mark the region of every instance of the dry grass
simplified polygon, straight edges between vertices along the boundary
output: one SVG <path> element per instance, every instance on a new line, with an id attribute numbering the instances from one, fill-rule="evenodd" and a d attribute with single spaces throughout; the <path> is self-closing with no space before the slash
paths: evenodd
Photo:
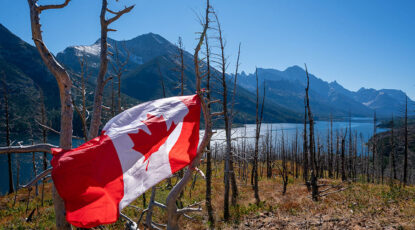
<path id="1" fill-rule="evenodd" d="M 359 229 L 367 228 L 376 229 L 415 229 L 415 190 L 413 186 L 402 189 L 397 188 L 391 189 L 386 185 L 379 185 L 360 183 L 347 184 L 348 189 L 322 197 L 319 202 L 313 202 L 310 198 L 310 194 L 300 179 L 290 178 L 286 196 L 282 196 L 282 182 L 279 176 L 270 179 L 262 178 L 259 183 L 261 204 L 256 206 L 252 187 L 240 180 L 238 184 L 239 193 L 238 206 L 231 208 L 232 219 L 227 223 L 222 221 L 223 199 L 223 174 L 221 170 L 214 171 L 212 185 L 212 196 L 216 222 L 216 228 L 221 229 Z M 26 212 L 27 190 L 18 191 L 16 206 L 12 207 L 14 195 L 10 195 L 0 198 L 0 229 L 54 229 L 54 222 L 53 203 L 51 197 L 51 187 L 48 183 L 44 207 L 40 207 L 40 196 L 36 197 L 32 190 L 28 212 Z M 205 196 L 205 183 L 199 176 L 193 189 L 190 184 L 185 188 L 183 202 L 186 205 L 199 201 L 203 201 Z M 206 211 L 195 213 L 192 220 L 181 217 L 181 226 L 185 229 L 206 229 L 208 225 Z M 168 192 L 163 181 L 157 190 L 156 201 L 164 202 Z M 154 220 L 159 223 L 165 223 L 166 212 L 155 206 Z M 141 211 L 128 207 L 122 211 L 136 221 L 140 215 Z M 33 208 L 37 208 L 32 223 L 26 223 L 25 219 Z M 119 221 L 115 224 L 108 226 L 112 229 L 122 229 L 125 222 Z M 341 182 L 334 180 L 319 180 L 324 184 L 336 184 Z M 132 204 L 142 208 L 142 198 L 140 197 Z M 150 196 L 150 190 L 146 193 L 147 203 Z"/>

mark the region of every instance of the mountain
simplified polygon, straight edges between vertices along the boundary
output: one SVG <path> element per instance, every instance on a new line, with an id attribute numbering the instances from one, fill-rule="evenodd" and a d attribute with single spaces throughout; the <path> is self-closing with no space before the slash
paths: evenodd
<path id="1" fill-rule="evenodd" d="M 39 120 L 40 112 L 40 105 L 45 104 L 50 119 L 53 120 L 59 112 L 59 96 L 58 87 L 56 81 L 44 65 L 36 48 L 28 44 L 13 34 L 6 28 L 0 24 L 0 81 L 0 89 L 2 99 L 5 86 L 7 88 L 10 107 L 11 130 L 12 134 L 23 133 L 30 135 L 31 129 L 35 134 L 37 126 L 34 120 L 35 118 Z M 4 131 L 4 111 L 2 106 L 0 118 L 2 120 L 0 133 Z M 41 96 L 41 91 L 43 94 L 43 100 Z"/>
<path id="2" fill-rule="evenodd" d="M 354 98 L 361 103 L 372 109 L 377 111 L 377 113 L 388 115 L 390 116 L 393 113 L 398 116 L 403 114 L 404 110 L 406 94 L 403 91 L 399 90 L 384 89 L 380 90 L 361 88 L 355 93 Z M 413 104 L 413 101 L 409 100 L 408 101 L 409 104 Z"/>
<path id="3" fill-rule="evenodd" d="M 40 108 L 44 101 L 47 110 L 48 125 L 59 131 L 60 117 L 60 105 L 58 88 L 55 80 L 46 67 L 40 57 L 36 48 L 20 39 L 0 24 L 0 80 L 5 81 L 8 90 L 13 138 L 17 137 L 23 140 L 30 136 L 31 130 L 35 135 L 40 133 L 36 120 L 40 120 Z M 117 41 L 110 39 L 110 50 L 114 55 L 109 58 L 115 60 L 115 49 L 118 48 L 120 60 L 125 61 L 129 56 L 129 61 L 126 67 L 127 72 L 123 75 L 122 90 L 123 106 L 128 107 L 143 101 L 161 98 L 163 94 L 160 85 L 160 73 L 162 73 L 167 96 L 179 95 L 179 89 L 177 88 L 179 75 L 173 70 L 177 65 L 176 57 L 177 47 L 160 36 L 155 34 L 149 33 L 127 41 Z M 75 74 L 80 72 L 80 57 L 85 56 L 88 62 L 88 70 L 87 95 L 88 101 L 92 101 L 96 75 L 99 65 L 99 52 L 100 46 L 99 41 L 90 46 L 75 46 L 69 47 L 57 55 L 57 59 L 66 66 L 71 74 L 75 85 L 73 93 L 75 99 L 79 101 L 79 89 L 79 79 Z M 255 95 L 243 88 L 238 86 L 238 97 L 235 107 L 237 111 L 235 118 L 237 123 L 253 122 L 255 114 Z M 300 115 L 283 108 L 271 102 L 267 102 L 263 121 L 272 122 L 300 122 Z M 191 94 L 195 92 L 193 56 L 186 51 L 185 55 L 186 75 L 186 94 Z M 74 135 L 82 135 L 81 123 L 77 114 L 75 112 L 74 123 Z M 111 91 L 109 82 L 104 93 L 104 105 L 109 106 L 111 102 Z M 1 108 L 0 121 L 0 133 L 4 132 L 4 110 Z M 112 116 L 108 111 L 104 110 L 103 123 Z M 3 99 L 3 85 L 0 81 L 0 92 Z M 112 69 L 110 64 L 108 69 L 110 74 Z M 219 94 L 215 93 L 216 97 L 219 98 Z"/>
<path id="4" fill-rule="evenodd" d="M 178 68 L 178 47 L 159 35 L 152 33 L 148 33 L 126 41 L 117 41 L 109 38 L 109 51 L 113 54 L 110 58 L 113 62 L 118 49 L 119 58 L 122 62 L 128 59 L 127 70 L 122 77 L 122 92 L 131 97 L 140 101 L 144 101 L 156 99 L 163 97 L 163 88 L 161 82 L 163 81 L 165 94 L 167 97 L 179 95 L 181 90 L 178 88 L 180 76 L 179 72 L 174 70 Z M 86 55 L 92 73 L 96 73 L 99 67 L 99 55 L 100 43 L 98 41 L 89 46 L 72 46 L 57 54 L 57 59 L 72 71 L 79 72 L 79 58 Z M 238 85 L 235 107 L 236 112 L 235 119 L 235 123 L 251 123 L 255 121 L 255 94 Z M 291 110 L 271 101 L 267 101 L 265 106 L 264 121 L 269 122 L 293 122 L 300 121 L 301 116 Z M 195 78 L 193 60 L 193 55 L 184 51 L 185 79 L 185 94 L 191 94 L 195 92 Z M 211 84 L 217 87 L 213 90 L 213 97 L 220 99 L 221 97 L 220 93 L 221 89 L 218 80 Z M 232 89 L 232 83 L 228 75 L 228 87 Z M 218 75 L 219 71 L 212 69 L 213 75 Z M 231 98 L 230 92 L 227 98 Z"/>
<path id="5" fill-rule="evenodd" d="M 114 61 L 118 50 L 119 59 L 122 63 L 128 58 L 127 68 L 131 70 L 135 68 L 139 65 L 143 64 L 159 56 L 167 54 L 174 55 L 177 48 L 168 41 L 159 35 L 151 33 L 148 33 L 130 40 L 122 41 L 118 41 L 108 38 L 109 48 L 109 53 L 114 54 L 109 56 L 110 61 Z M 68 47 L 57 55 L 57 59 L 67 67 L 75 71 L 80 71 L 79 59 L 84 56 L 86 57 L 89 65 L 91 67 L 92 73 L 97 73 L 99 68 L 100 58 L 100 41 L 99 39 L 93 44 L 88 46 L 82 45 Z M 109 70 L 111 70 L 110 66 Z"/>
<path id="6" fill-rule="evenodd" d="M 356 92 L 346 89 L 335 81 L 330 83 L 318 78 L 312 74 L 309 74 L 310 78 L 310 102 L 313 113 L 319 118 L 323 118 L 331 114 L 335 116 L 348 116 L 350 112 L 352 116 L 372 116 L 375 110 L 378 116 L 383 117 L 391 116 L 392 113 L 401 115 L 403 110 L 406 94 L 400 90 L 388 89 L 379 90 L 362 88 Z M 292 66 L 283 71 L 272 69 L 266 69 L 258 68 L 257 72 L 260 85 L 265 82 L 267 95 L 274 102 L 298 112 L 304 111 L 304 101 L 306 81 L 306 74 L 305 70 L 297 66 Z M 247 74 L 242 72 L 238 78 L 241 86 L 253 92 L 256 85 L 255 74 Z M 414 103 L 410 99 L 408 103 Z"/>
<path id="7" fill-rule="evenodd" d="M 167 96 L 179 95 L 179 73 L 174 70 L 178 68 L 178 47 L 159 35 L 152 33 L 148 33 L 129 40 L 121 41 L 109 39 L 110 62 L 115 63 L 118 58 L 121 62 L 128 61 L 121 85 L 123 101 L 128 106 L 144 101 L 151 100 Z M 59 95 L 55 80 L 44 65 L 35 47 L 27 44 L 0 24 L 0 67 L 4 73 L 11 98 L 12 109 L 16 109 L 15 116 L 15 130 L 27 130 L 35 124 L 32 113 L 39 114 L 40 92 L 43 92 L 49 118 L 53 127 L 59 128 Z M 361 89 L 355 92 L 346 89 L 336 82 L 326 82 L 310 73 L 310 96 L 313 113 L 319 118 L 324 118 L 331 114 L 341 117 L 346 116 L 351 112 L 353 116 L 372 116 L 374 109 L 381 116 L 390 116 L 391 112 L 398 114 L 402 109 L 403 99 L 406 93 L 396 90 L 387 90 Z M 262 90 L 265 81 L 266 101 L 264 117 L 264 122 L 301 122 L 304 108 L 305 71 L 296 65 L 283 71 L 258 68 L 258 74 Z M 80 59 L 85 57 L 88 64 L 88 79 L 87 88 L 90 93 L 94 90 L 95 80 L 99 66 L 100 40 L 91 45 L 70 46 L 55 56 L 70 72 L 76 83 L 76 73 L 80 73 Z M 243 73 L 238 76 L 235 123 L 252 123 L 255 119 L 255 75 Z M 191 94 L 195 92 L 193 55 L 185 51 L 184 55 L 185 73 L 185 94 Z M 212 73 L 212 92 L 214 98 L 221 99 L 221 85 L 216 76 L 221 73 L 213 68 Z M 114 82 L 108 84 L 105 91 L 105 99 L 104 103 L 107 107 L 111 102 L 111 86 Z M 228 98 L 232 98 L 232 76 L 228 74 L 227 79 L 229 89 Z M 74 130 L 76 134 L 80 129 L 79 119 L 75 119 Z M 110 63 L 107 74 L 114 74 Z M 107 113 L 104 117 L 104 121 L 111 116 Z M 88 101 L 94 94 L 89 93 Z M 219 110 L 218 105 L 214 107 Z"/>
<path id="8" fill-rule="evenodd" d="M 44 103 L 46 108 L 48 125 L 59 131 L 60 123 L 60 104 L 58 87 L 55 79 L 44 64 L 36 48 L 22 40 L 0 24 L 0 89 L 1 99 L 3 99 L 4 86 L 6 86 L 8 92 L 12 137 L 17 141 L 26 139 L 33 134 L 35 139 L 39 133 L 40 127 L 36 121 L 41 121 L 41 108 Z M 75 112 L 74 121 L 74 135 L 81 135 L 81 123 Z M 3 101 L 1 101 L 0 120 L 0 133 L 4 133 L 4 118 Z M 138 101 L 123 95 L 122 96 L 126 103 L 135 105 Z M 110 104 L 110 92 L 106 89 L 104 104 Z M 88 91 L 93 91 L 93 84 L 89 83 L 86 85 Z M 93 94 L 87 94 L 88 100 L 92 101 Z M 1 135 L 0 143 L 4 143 L 3 137 L 6 135 Z M 104 114 L 104 120 L 109 118 L 108 114 Z M 77 92 L 74 88 L 73 94 L 74 98 Z M 75 78 L 73 78 L 75 86 L 76 86 Z"/>

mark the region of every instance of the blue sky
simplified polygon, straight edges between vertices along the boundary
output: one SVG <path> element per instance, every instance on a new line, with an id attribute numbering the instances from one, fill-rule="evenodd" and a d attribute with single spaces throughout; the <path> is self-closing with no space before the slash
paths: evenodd
<path id="1" fill-rule="evenodd" d="M 407 0 L 392 1 L 380 0 L 227 0 L 210 0 L 220 17 L 227 44 L 227 54 L 231 63 L 229 71 L 233 71 L 239 42 L 242 42 L 241 61 L 241 70 L 253 73 L 255 66 L 282 70 L 293 65 L 303 66 L 305 62 L 312 73 L 326 81 L 337 81 L 348 89 L 357 90 L 361 87 L 380 89 L 385 88 L 401 89 L 415 100 L 415 1 Z M 113 39 L 130 39 L 144 33 L 152 32 L 158 34 L 175 43 L 180 35 L 183 39 L 186 50 L 192 52 L 195 42 L 195 32 L 200 30 L 196 15 L 203 11 L 204 0 L 155 0 L 147 1 L 121 0 L 117 3 L 110 0 L 115 9 L 131 4 L 136 4 L 135 9 L 129 14 L 124 16 L 112 26 L 119 31 L 109 34 Z M 96 41 L 99 36 L 99 24 L 100 0 L 72 0 L 67 8 L 60 10 L 50 10 L 41 14 L 45 42 L 55 54 L 68 46 L 81 44 L 88 45 Z M 0 0 L 0 22 L 24 40 L 32 44 L 28 6 L 26 0 Z M 39 0 L 40 3 L 64 2 L 62 0 Z"/>

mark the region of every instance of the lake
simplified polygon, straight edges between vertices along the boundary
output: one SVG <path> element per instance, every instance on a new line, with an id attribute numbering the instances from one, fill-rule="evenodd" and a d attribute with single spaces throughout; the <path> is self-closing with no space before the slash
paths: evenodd
<path id="1" fill-rule="evenodd" d="M 301 147 L 303 124 L 289 123 L 282 123 L 266 124 L 264 123 L 261 128 L 261 136 L 264 136 L 267 132 L 267 130 L 272 128 L 273 140 L 276 136 L 279 142 L 283 133 L 286 140 L 291 141 L 295 137 L 296 131 L 298 131 L 299 139 L 299 146 Z M 16 162 L 19 161 L 20 167 L 20 176 L 19 180 L 21 185 L 30 181 L 34 176 L 32 162 L 32 156 L 31 152 L 26 154 L 12 154 L 12 158 L 14 182 L 16 184 Z M 361 134 L 365 143 L 373 134 L 373 120 L 370 118 L 352 118 L 352 123 L 351 127 L 354 135 L 355 130 L 358 135 L 358 145 L 360 145 L 360 134 Z M 3 154 L 0 157 L 0 194 L 5 194 L 8 190 L 8 178 L 7 155 Z M 232 129 L 233 137 L 247 137 L 247 142 L 253 143 L 255 135 L 255 124 L 247 124 L 241 127 Z M 316 121 L 315 124 L 316 142 L 318 135 L 322 144 L 326 143 L 328 130 L 330 127 L 330 121 Z M 224 129 L 213 130 L 216 132 L 212 138 L 212 143 L 224 144 L 225 134 Z M 333 135 L 336 136 L 336 130 L 343 132 L 348 128 L 349 124 L 347 121 L 335 121 L 333 124 Z M 43 153 L 36 153 L 38 173 L 42 171 L 43 167 L 42 162 Z M 56 145 L 59 143 L 59 137 L 55 135 L 49 137 L 49 142 Z M 82 142 L 78 140 L 74 140 L 74 146 L 79 146 Z M 377 132 L 382 132 L 388 129 L 377 128 Z M 52 157 L 48 153 L 48 160 Z M 357 151 L 360 151 L 359 146 Z"/>
<path id="2" fill-rule="evenodd" d="M 263 123 L 261 127 L 261 138 L 268 133 L 266 132 L 272 131 L 273 139 L 278 138 L 280 142 L 283 133 L 286 141 L 291 142 L 295 137 L 297 131 L 299 144 L 301 146 L 303 136 L 302 136 L 304 124 L 292 123 L 275 123 L 271 124 Z M 367 141 L 373 134 L 373 119 L 369 118 L 362 118 L 358 117 L 352 119 L 351 127 L 353 136 L 357 131 L 358 139 L 358 145 L 360 145 L 360 135 L 362 135 L 363 141 Z M 254 124 L 246 124 L 244 126 L 232 129 L 232 137 L 236 139 L 239 137 L 246 137 L 247 142 L 252 144 L 254 141 L 256 125 Z M 317 137 L 320 137 L 320 143 L 325 145 L 327 141 L 327 135 L 330 128 L 330 121 L 315 121 L 314 129 L 315 135 L 315 140 L 317 143 Z M 349 121 L 333 121 L 333 140 L 335 145 L 336 130 L 340 133 L 344 133 L 349 126 Z M 215 132 L 212 138 L 212 143 L 224 144 L 225 140 L 225 133 L 224 129 L 213 130 Z M 385 128 L 377 128 L 377 133 L 387 131 Z M 308 125 L 307 126 L 307 132 L 309 132 Z"/>
<path id="3" fill-rule="evenodd" d="M 32 153 L 25 153 L 23 154 L 12 154 L 12 162 L 14 183 L 16 184 L 17 172 L 16 168 L 17 166 L 17 160 L 20 165 L 19 181 L 20 185 L 24 185 L 34 178 L 32 158 Z M 8 175 L 7 154 L 0 154 L 0 194 L 2 195 L 8 192 Z M 38 174 L 43 171 L 43 153 L 36 153 L 35 156 L 36 160 L 36 165 Z M 59 136 L 55 135 L 50 135 L 47 142 L 55 145 L 59 145 Z M 80 140 L 73 140 L 73 146 L 79 146 L 83 142 Z M 48 167 L 50 167 L 51 154 L 47 154 L 48 160 Z M 27 142 L 22 144 L 32 144 Z"/>

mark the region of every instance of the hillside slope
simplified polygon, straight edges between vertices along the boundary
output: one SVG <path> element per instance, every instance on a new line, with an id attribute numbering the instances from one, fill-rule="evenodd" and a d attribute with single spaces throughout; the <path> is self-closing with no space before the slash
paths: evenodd
<path id="1" fill-rule="evenodd" d="M 34 130 L 36 127 L 34 120 L 37 115 L 39 119 L 41 105 L 44 103 L 49 113 L 50 119 L 55 119 L 58 112 L 59 103 L 59 96 L 58 87 L 54 78 L 49 72 L 41 59 L 36 48 L 28 44 L 13 34 L 6 28 L 0 24 L 0 77 L 6 85 L 10 104 L 10 113 L 12 124 L 11 130 L 13 134 L 22 133 L 28 134 L 28 130 Z M 4 119 L 4 111 L 2 107 L 0 119 Z M 0 83 L 2 98 L 4 85 Z M 41 91 L 44 96 L 44 102 L 41 98 Z M 1 132 L 5 129 L 1 129 Z"/>

